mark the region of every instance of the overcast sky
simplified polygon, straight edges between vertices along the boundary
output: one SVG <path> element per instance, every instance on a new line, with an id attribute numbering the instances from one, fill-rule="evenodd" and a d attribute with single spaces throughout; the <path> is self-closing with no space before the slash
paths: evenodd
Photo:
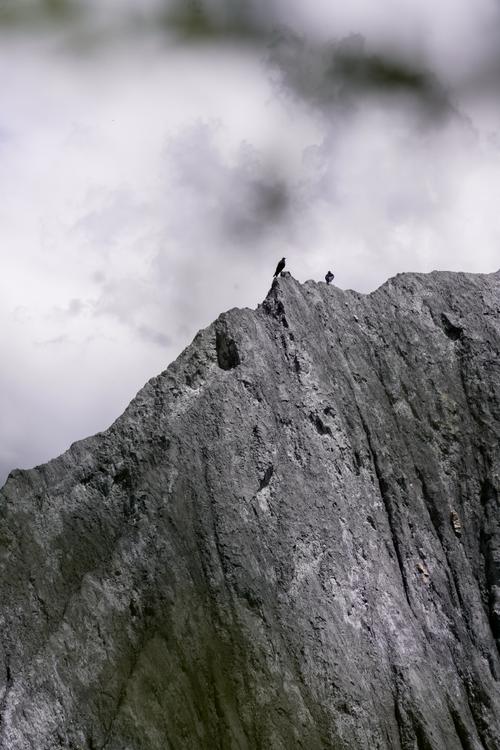
<path id="1" fill-rule="evenodd" d="M 163 370 L 193 338 L 225 308 L 257 305 L 266 295 L 277 260 L 286 254 L 288 268 L 299 280 L 320 279 L 331 268 L 340 287 L 369 292 L 397 272 L 442 269 L 490 272 L 500 268 L 500 5 L 490 0 L 398 0 L 354 0 L 337 10 L 329 0 L 182 3 L 182 13 L 164 0 L 147 1 L 103 0 L 81 2 L 4 0 L 0 9 L 0 185 L 1 274 L 0 279 L 0 485 L 10 469 L 38 464 L 65 450 L 71 442 L 108 427 L 148 378 Z"/>

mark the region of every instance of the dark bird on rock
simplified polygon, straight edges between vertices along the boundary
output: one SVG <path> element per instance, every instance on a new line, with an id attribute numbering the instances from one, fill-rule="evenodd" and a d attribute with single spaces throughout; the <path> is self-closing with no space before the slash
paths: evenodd
<path id="1" fill-rule="evenodd" d="M 285 257 L 283 257 L 279 262 L 276 268 L 276 270 L 274 274 L 274 277 L 277 277 L 285 267 Z"/>
<path id="2" fill-rule="evenodd" d="M 334 278 L 334 274 L 329 270 L 325 276 L 326 283 L 329 284 L 331 283 Z"/>

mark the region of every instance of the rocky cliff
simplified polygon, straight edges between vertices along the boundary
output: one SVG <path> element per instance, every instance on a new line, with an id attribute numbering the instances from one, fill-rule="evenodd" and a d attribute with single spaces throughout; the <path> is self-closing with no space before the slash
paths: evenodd
<path id="1" fill-rule="evenodd" d="M 282 275 L 258 310 L 231 310 L 197 336 L 190 347 L 164 372 L 151 380 L 109 430 L 72 446 L 63 456 L 33 470 L 12 472 L 0 495 L 0 747 L 4 750 L 258 750 L 455 750 L 500 749 L 500 273 L 486 275 L 439 273 L 397 276 L 368 296 Z"/>

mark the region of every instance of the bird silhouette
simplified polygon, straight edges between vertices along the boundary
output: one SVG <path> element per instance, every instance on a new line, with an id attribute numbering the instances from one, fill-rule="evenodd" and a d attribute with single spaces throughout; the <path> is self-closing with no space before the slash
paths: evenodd
<path id="1" fill-rule="evenodd" d="M 276 278 L 281 272 L 284 269 L 285 265 L 285 257 L 283 257 L 279 262 L 276 268 L 276 270 L 274 274 L 274 278 Z"/>
<path id="2" fill-rule="evenodd" d="M 325 276 L 326 283 L 328 284 L 332 283 L 331 282 L 334 278 L 334 274 L 329 270 Z"/>

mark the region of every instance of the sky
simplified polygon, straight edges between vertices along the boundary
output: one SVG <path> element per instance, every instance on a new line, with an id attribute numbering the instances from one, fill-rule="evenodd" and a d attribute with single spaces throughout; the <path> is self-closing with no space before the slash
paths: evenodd
<path id="1" fill-rule="evenodd" d="M 295 278 L 321 280 L 330 268 L 339 287 L 370 292 L 395 273 L 440 269 L 490 273 L 500 268 L 500 3 L 491 1 L 357 0 L 338 5 L 326 0 L 250 0 L 236 4 L 219 0 L 169 0 L 2 0 L 0 7 L 0 252 L 2 272 L 0 276 L 0 486 L 12 468 L 27 468 L 58 455 L 73 442 L 109 426 L 149 378 L 166 368 L 200 330 L 229 307 L 255 307 L 266 295 L 276 263 L 284 255 Z"/>

